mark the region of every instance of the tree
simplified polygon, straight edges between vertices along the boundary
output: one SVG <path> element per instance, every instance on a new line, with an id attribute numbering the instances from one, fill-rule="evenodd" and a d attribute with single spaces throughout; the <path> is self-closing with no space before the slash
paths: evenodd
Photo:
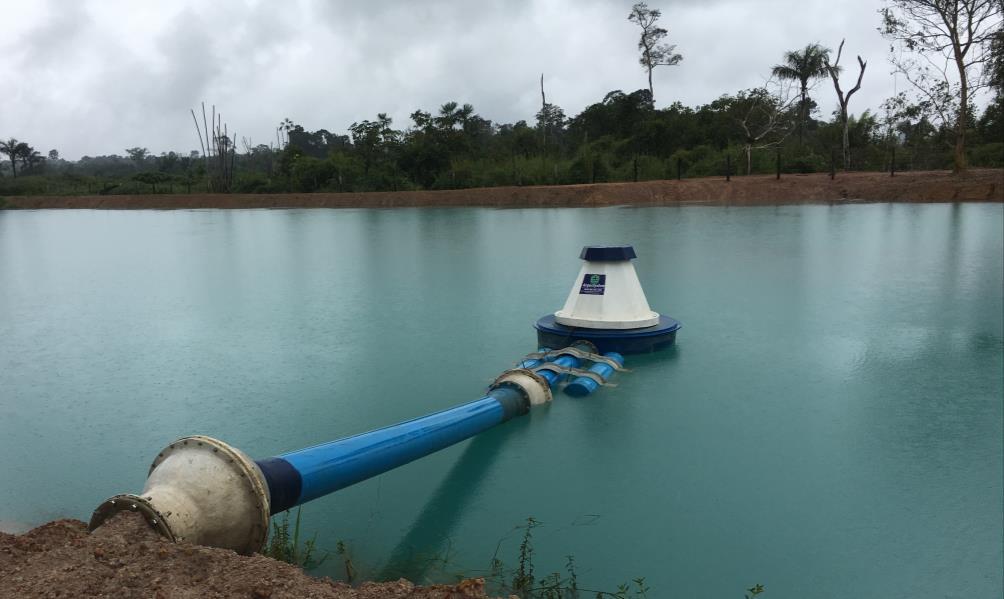
<path id="1" fill-rule="evenodd" d="M 848 122 L 848 106 L 851 96 L 860 89 L 867 62 L 857 55 L 857 59 L 860 70 L 855 86 L 845 94 L 842 90 L 839 81 L 840 69 L 839 64 L 845 40 L 842 40 L 839 46 L 836 58 L 832 64 L 828 61 L 828 57 L 824 58 L 825 66 L 833 82 L 839 103 L 839 116 L 842 127 L 842 153 L 844 169 L 850 169 L 850 154 Z"/>
<path id="2" fill-rule="evenodd" d="M 129 157 L 134 163 L 137 169 L 141 168 L 149 153 L 148 148 L 134 147 L 125 150 Z"/>
<path id="3" fill-rule="evenodd" d="M 569 122 L 569 133 L 578 140 L 597 140 L 601 137 L 607 135 L 623 138 L 631 136 L 640 123 L 652 117 L 654 112 L 652 99 L 649 90 L 641 89 L 626 95 L 620 90 L 614 90 L 606 94 L 602 102 L 589 106 Z"/>
<path id="4" fill-rule="evenodd" d="M 994 92 L 998 102 L 1004 101 L 1004 27 L 1000 27 L 992 36 L 989 45 L 988 69 L 989 75 L 988 80 L 988 84 Z M 1001 9 L 1004 10 L 1004 4 Z"/>
<path id="5" fill-rule="evenodd" d="M 994 95 L 994 99 L 987 107 L 979 122 L 978 129 L 984 143 L 988 142 L 1004 140 L 1004 27 L 997 31 L 990 44 L 988 68 L 988 83 Z"/>
<path id="6" fill-rule="evenodd" d="M 474 107 L 470 104 L 466 104 L 459 106 L 457 102 L 450 101 L 441 106 L 439 115 L 433 119 L 435 123 L 441 130 L 448 130 L 456 128 L 459 124 L 462 127 L 474 114 Z"/>
<path id="7" fill-rule="evenodd" d="M 386 156 L 399 140 L 401 132 L 392 128 L 392 119 L 385 113 L 378 113 L 376 121 L 366 120 L 353 124 L 349 127 L 352 137 L 352 144 L 363 160 L 364 175 L 369 176 L 371 167 L 382 156 Z"/>
<path id="8" fill-rule="evenodd" d="M 562 109 L 558 106 L 547 102 L 544 87 L 544 76 L 542 72 L 540 80 L 542 106 L 536 115 L 537 125 L 537 129 L 541 132 L 542 144 L 545 153 L 547 152 L 548 144 L 548 139 L 558 137 L 563 131 L 567 119 Z"/>
<path id="9" fill-rule="evenodd" d="M 17 161 L 22 160 L 25 153 L 29 154 L 33 151 L 28 144 L 21 142 L 14 138 L 11 138 L 6 141 L 0 141 L 0 153 L 7 155 L 10 162 L 13 177 L 17 178 Z"/>
<path id="10" fill-rule="evenodd" d="M 769 81 L 763 87 L 741 91 L 733 98 L 726 96 L 715 102 L 722 106 L 742 131 L 742 145 L 746 159 L 746 175 L 752 174 L 752 150 L 768 148 L 780 144 L 790 132 L 790 118 L 793 101 L 786 86 L 776 85 Z"/>
<path id="11" fill-rule="evenodd" d="M 286 117 L 280 123 L 277 128 L 277 133 L 278 149 L 283 149 L 289 143 L 288 133 L 296 126 L 290 118 Z"/>
<path id="12" fill-rule="evenodd" d="M 59 159 L 59 154 L 58 150 L 54 149 L 52 149 L 48 152 L 48 156 L 49 160 L 55 161 Z"/>
<path id="13" fill-rule="evenodd" d="M 903 52 L 890 58 L 895 70 L 903 75 L 942 123 L 954 130 L 953 171 L 958 172 L 965 170 L 967 163 L 965 151 L 966 131 L 969 125 L 972 98 L 988 84 L 988 77 L 984 77 L 984 68 L 991 54 L 993 41 L 1001 27 L 1004 10 L 1001 0 L 888 0 L 890 5 L 880 11 L 883 21 L 880 32 L 899 46 Z"/>
<path id="14" fill-rule="evenodd" d="M 25 144 L 19 144 L 18 158 L 20 159 L 22 168 L 22 174 L 27 173 L 33 170 L 35 166 L 43 164 L 45 159 L 41 154 L 32 147 Z"/>
<path id="15" fill-rule="evenodd" d="M 159 183 L 164 183 L 170 181 L 172 177 L 165 173 L 153 171 L 147 171 L 133 175 L 133 179 L 139 182 L 151 185 L 153 193 L 157 193 L 156 186 Z"/>
<path id="16" fill-rule="evenodd" d="M 826 66 L 829 50 L 816 43 L 807 45 L 802 51 L 790 51 L 784 54 L 784 64 L 774 66 L 772 72 L 775 77 L 786 80 L 798 81 L 800 85 L 800 116 L 798 124 L 799 143 L 802 143 L 805 122 L 807 121 L 810 103 L 808 94 L 809 82 L 813 79 L 827 76 L 828 72 Z"/>
<path id="17" fill-rule="evenodd" d="M 553 145 L 557 145 L 557 141 L 564 128 L 566 117 L 563 110 L 559 107 L 553 104 L 545 102 L 540 111 L 536 114 L 537 128 L 541 132 L 544 150 L 547 151 L 548 143 L 550 139 Z"/>
<path id="18" fill-rule="evenodd" d="M 639 59 L 640 65 L 647 71 L 649 92 L 654 100 L 654 92 L 652 80 L 652 72 L 656 66 L 673 66 L 679 64 L 683 58 L 681 54 L 675 53 L 675 45 L 669 45 L 661 42 L 669 32 L 665 29 L 657 26 L 657 22 L 661 15 L 661 11 L 657 9 L 649 9 L 646 3 L 640 2 L 633 5 L 628 20 L 638 25 L 641 29 L 638 45 L 641 55 Z"/>

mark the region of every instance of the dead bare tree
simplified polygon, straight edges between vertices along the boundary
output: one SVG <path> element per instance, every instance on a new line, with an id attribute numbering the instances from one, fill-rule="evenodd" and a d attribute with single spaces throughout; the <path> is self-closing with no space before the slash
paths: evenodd
<path id="1" fill-rule="evenodd" d="M 540 79 L 540 86 L 542 102 L 542 106 L 541 113 L 544 113 L 547 109 L 547 105 L 544 87 L 544 75 L 542 72 Z M 542 133 L 543 145 L 546 150 L 547 138 L 546 127 L 542 129 Z"/>
<path id="2" fill-rule="evenodd" d="M 833 82 L 839 103 L 840 117 L 842 128 L 842 147 L 843 169 L 850 170 L 849 120 L 848 106 L 851 96 L 860 89 L 867 62 L 863 61 L 861 57 L 857 56 L 859 67 L 859 74 L 855 86 L 845 94 L 840 86 L 839 75 L 842 69 L 839 64 L 845 40 L 841 40 L 834 63 L 830 64 L 828 56 L 825 60 L 825 66 Z"/>
<path id="3" fill-rule="evenodd" d="M 206 163 L 207 190 L 211 192 L 229 193 L 232 188 L 235 167 L 236 145 L 236 134 L 231 138 L 228 129 L 228 125 L 222 121 L 222 115 L 216 113 L 215 105 L 212 106 L 211 119 L 213 126 L 209 127 L 206 118 L 205 106 L 203 101 L 202 106 L 203 123 L 201 129 L 193 108 L 191 112 Z"/>
<path id="4" fill-rule="evenodd" d="M 752 174 L 752 150 L 779 146 L 791 132 L 793 110 L 799 99 L 791 90 L 791 86 L 769 79 L 764 86 L 739 92 L 730 102 L 729 108 L 735 121 L 743 133 L 743 148 L 746 160 L 746 175 Z"/>

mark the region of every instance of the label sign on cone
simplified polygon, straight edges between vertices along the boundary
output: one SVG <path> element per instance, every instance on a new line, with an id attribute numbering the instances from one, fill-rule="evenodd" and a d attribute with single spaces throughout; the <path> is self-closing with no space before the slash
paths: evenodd
<path id="1" fill-rule="evenodd" d="M 579 293 L 581 294 L 594 295 L 603 295 L 606 281 L 606 274 L 592 274 L 586 273 L 583 278 Z"/>

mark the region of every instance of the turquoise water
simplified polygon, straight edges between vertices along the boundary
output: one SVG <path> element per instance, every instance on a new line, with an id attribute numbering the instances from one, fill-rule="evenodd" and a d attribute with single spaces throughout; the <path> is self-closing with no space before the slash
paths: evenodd
<path id="1" fill-rule="evenodd" d="M 634 243 L 637 270 L 653 307 L 684 322 L 675 350 L 631 359 L 616 385 L 582 400 L 559 395 L 553 404 L 480 437 L 305 506 L 306 527 L 326 549 L 343 539 L 362 575 L 439 580 L 488 568 L 494 554 L 514 567 L 522 521 L 533 515 L 537 574 L 563 569 L 566 554 L 574 554 L 581 585 L 605 590 L 642 575 L 656 597 L 739 597 L 752 583 L 765 583 L 769 597 L 999 597 L 1002 593 L 1004 332 L 1004 216 L 1001 205 L 876 205 L 523 210 L 0 211 L 0 523 L 14 529 L 65 516 L 84 518 L 108 495 L 141 490 L 148 465 L 159 449 L 177 437 L 197 433 L 217 436 L 259 458 L 389 424 L 479 397 L 489 381 L 534 347 L 533 320 L 560 307 L 578 269 L 578 250 L 585 244 Z M 337 575 L 342 568 L 332 560 L 320 572 Z"/>

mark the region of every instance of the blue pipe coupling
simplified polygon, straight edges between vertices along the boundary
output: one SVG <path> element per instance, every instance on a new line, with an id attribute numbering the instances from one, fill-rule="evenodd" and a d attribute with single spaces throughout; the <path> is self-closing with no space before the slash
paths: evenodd
<path id="1" fill-rule="evenodd" d="M 588 395 L 595 391 L 602 384 L 593 378 L 584 376 L 580 376 L 564 387 L 564 391 L 568 394 L 575 397 L 580 397 Z M 605 362 L 596 362 L 589 368 L 589 372 L 595 373 L 605 383 L 611 377 L 615 370 L 614 366 Z M 603 354 L 604 357 L 615 362 L 619 367 L 623 367 L 624 363 L 624 357 L 620 353 L 614 352 L 608 352 Z"/>

